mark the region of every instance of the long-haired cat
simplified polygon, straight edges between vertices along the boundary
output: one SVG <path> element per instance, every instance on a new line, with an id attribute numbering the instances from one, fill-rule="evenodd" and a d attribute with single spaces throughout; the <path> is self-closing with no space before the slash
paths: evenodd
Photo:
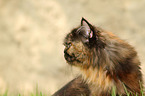
<path id="1" fill-rule="evenodd" d="M 84 93 L 84 96 L 111 96 L 112 91 L 115 90 L 115 94 L 118 95 L 122 95 L 122 96 L 126 95 L 126 91 L 130 92 L 135 95 L 136 94 L 140 95 L 142 84 L 143 83 L 142 78 L 142 74 L 140 70 L 140 62 L 138 58 L 137 53 L 131 45 L 130 45 L 113 34 L 102 29 L 94 26 L 88 22 L 88 21 L 83 18 L 82 18 L 80 26 L 72 30 L 66 37 L 64 41 L 64 45 L 65 47 L 64 52 L 64 56 L 68 64 L 79 68 L 81 72 L 80 76 L 76 78 L 69 83 L 59 91 L 54 94 L 54 96 L 79 96 Z"/>

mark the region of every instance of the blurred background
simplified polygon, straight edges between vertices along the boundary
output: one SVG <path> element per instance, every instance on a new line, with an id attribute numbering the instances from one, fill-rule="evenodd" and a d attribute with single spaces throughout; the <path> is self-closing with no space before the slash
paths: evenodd
<path id="1" fill-rule="evenodd" d="M 135 47 L 139 55 L 142 65 L 142 70 L 145 74 L 145 14 L 145 0 L 0 0 L 0 93 L 4 93 L 7 89 L 9 93 L 25 93 L 33 92 L 37 86 L 43 92 L 47 94 L 51 94 L 60 88 L 75 76 L 70 67 L 66 63 L 63 56 L 63 51 L 64 47 L 62 43 L 65 36 L 71 29 L 79 25 L 82 17 L 86 18 L 90 22 L 95 25 L 104 29 L 112 32 L 128 42 Z"/>

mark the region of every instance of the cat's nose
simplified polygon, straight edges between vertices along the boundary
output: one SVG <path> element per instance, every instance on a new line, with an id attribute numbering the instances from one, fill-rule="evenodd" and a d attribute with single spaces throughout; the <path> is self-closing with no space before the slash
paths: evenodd
<path id="1" fill-rule="evenodd" d="M 68 47 L 65 47 L 64 52 L 65 54 L 69 52 L 67 52 L 70 48 L 70 46 L 66 46 Z"/>
<path id="2" fill-rule="evenodd" d="M 67 52 L 68 48 L 65 48 L 64 51 L 65 54 L 69 54 Z"/>

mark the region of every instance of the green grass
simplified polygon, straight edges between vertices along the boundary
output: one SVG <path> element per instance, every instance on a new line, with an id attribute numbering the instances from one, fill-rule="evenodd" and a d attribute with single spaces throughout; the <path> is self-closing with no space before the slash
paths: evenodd
<path id="1" fill-rule="evenodd" d="M 26 96 L 52 96 L 49 94 L 47 94 L 47 95 L 40 91 L 39 90 L 37 85 L 34 93 L 30 93 L 29 95 Z M 7 93 L 9 92 L 7 91 L 4 92 L 6 93 L 0 94 L 0 96 L 24 96 L 26 95 L 24 95 L 21 93 L 15 94 L 15 95 Z M 139 96 L 139 95 L 136 94 L 136 95 L 131 94 L 133 93 L 128 92 L 125 86 L 124 87 L 125 91 L 127 95 L 128 96 Z M 116 89 L 114 86 L 111 93 L 112 95 L 110 96 L 116 96 Z M 140 96 L 141 96 L 145 96 L 143 93 L 144 92 L 145 92 L 145 90 L 143 90 L 142 86 L 141 89 L 141 95 Z M 80 96 L 84 96 L 86 95 L 82 95 Z M 121 96 L 121 95 L 120 94 L 120 96 Z"/>
<path id="2" fill-rule="evenodd" d="M 34 93 L 32 93 L 28 96 L 52 96 L 49 94 L 50 95 L 46 95 L 41 92 L 36 91 L 38 92 Z M 8 95 L 7 92 L 3 94 L 0 94 L 0 96 L 25 96 L 20 93 L 16 95 Z M 130 93 L 126 91 L 127 95 L 128 96 L 139 96 L 137 95 L 133 95 Z M 115 89 L 113 89 L 112 92 L 112 96 L 116 96 L 115 93 Z M 145 95 L 143 95 L 143 91 L 141 91 L 142 95 L 141 96 L 145 96 Z M 85 95 L 80 95 L 83 96 Z"/>
<path id="3" fill-rule="evenodd" d="M 6 91 L 2 94 L 0 94 L 0 96 L 52 96 L 49 94 L 45 95 L 47 94 L 40 91 L 39 90 L 37 85 L 36 88 L 34 92 L 32 93 L 28 93 L 28 95 L 24 95 L 23 93 L 13 94 L 8 93 L 8 90 Z"/>
<path id="4" fill-rule="evenodd" d="M 140 86 L 141 88 L 141 92 L 140 90 L 141 95 L 135 94 L 135 95 L 132 93 L 127 91 L 127 90 L 124 84 L 123 84 L 126 95 L 127 96 L 145 96 L 144 92 L 145 92 L 145 90 L 143 89 L 144 88 Z M 112 90 L 111 96 L 116 96 L 116 88 L 114 86 Z M 120 94 L 120 96 L 121 96 L 121 95 Z"/>
<path id="5" fill-rule="evenodd" d="M 46 95 L 41 92 L 37 92 L 39 93 L 30 93 L 29 96 L 52 96 L 50 95 Z M 20 93 L 15 95 L 11 94 L 11 95 L 10 94 L 8 95 L 8 93 L 3 93 L 5 94 L 0 94 L 0 96 L 18 96 L 24 96 L 24 95 Z"/>
<path id="6" fill-rule="evenodd" d="M 48 95 L 41 93 L 43 92 L 39 92 L 35 93 L 31 93 L 27 96 L 51 96 L 49 93 Z M 0 94 L 0 96 L 26 96 L 22 94 L 21 93 L 13 95 L 14 94 L 8 94 L 7 92 L 3 94 Z"/>

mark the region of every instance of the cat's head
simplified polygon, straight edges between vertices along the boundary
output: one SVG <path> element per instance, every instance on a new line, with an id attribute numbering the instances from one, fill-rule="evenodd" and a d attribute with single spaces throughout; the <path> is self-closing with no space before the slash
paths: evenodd
<path id="1" fill-rule="evenodd" d="M 95 27 L 86 20 L 83 18 L 82 17 L 81 23 L 82 24 L 78 27 L 72 30 L 66 37 L 64 41 L 64 45 L 65 47 L 64 52 L 64 56 L 67 62 L 71 65 L 77 66 L 86 67 L 90 66 L 92 60 L 90 60 L 92 55 L 93 55 L 92 50 L 96 50 L 102 48 L 106 47 L 105 46 L 104 40 L 101 34 L 101 29 L 99 29 Z"/>

